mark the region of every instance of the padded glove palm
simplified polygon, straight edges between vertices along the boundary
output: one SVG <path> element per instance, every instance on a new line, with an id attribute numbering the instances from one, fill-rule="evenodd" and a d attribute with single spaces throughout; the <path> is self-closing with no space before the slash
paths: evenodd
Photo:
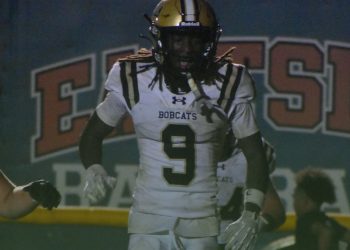
<path id="1" fill-rule="evenodd" d="M 32 182 L 24 186 L 23 190 L 29 192 L 29 193 L 33 200 L 34 200 L 41 204 L 44 208 L 51 209 L 58 206 L 61 200 L 61 196 L 60 194 L 54 186 L 48 182 L 44 180 L 39 180 Z"/>
<path id="2" fill-rule="evenodd" d="M 230 224 L 226 229 L 224 233 L 224 238 L 226 242 L 225 250 L 249 250 L 254 248 L 259 228 L 259 222 L 258 218 L 257 213 L 245 210 L 240 218 L 236 221 Z"/>
<path id="3" fill-rule="evenodd" d="M 108 176 L 106 171 L 105 170 L 102 166 L 98 164 L 93 164 L 95 165 L 90 166 L 87 170 L 86 180 L 84 188 L 84 196 L 88 198 L 91 203 L 96 203 L 100 201 L 104 198 L 105 198 L 106 194 L 108 188 L 113 189 L 115 186 L 116 182 L 116 178 L 114 177 Z"/>

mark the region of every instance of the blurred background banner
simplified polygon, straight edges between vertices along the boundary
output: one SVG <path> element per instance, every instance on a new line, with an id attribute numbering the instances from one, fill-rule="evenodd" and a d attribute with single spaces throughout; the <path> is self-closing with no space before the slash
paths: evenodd
<path id="1" fill-rule="evenodd" d="M 150 42 L 139 37 L 139 33 L 148 34 L 148 25 L 143 13 L 150 15 L 158 0 L 73 0 L 40 0 L 36 1 L 12 0 L 1 0 L 0 5 L 0 150 L 1 168 L 18 185 L 37 178 L 46 178 L 56 185 L 63 195 L 62 206 L 86 206 L 87 202 L 82 196 L 85 171 L 79 159 L 77 148 L 80 133 L 87 119 L 96 106 L 103 98 L 103 83 L 110 68 L 117 59 L 132 53 L 143 47 L 150 48 Z M 274 174 L 274 181 L 288 211 L 292 211 L 292 193 L 294 186 L 294 173 L 298 170 L 309 166 L 323 168 L 330 174 L 336 186 L 338 200 L 329 210 L 336 212 L 349 213 L 350 175 L 350 35 L 349 29 L 350 17 L 350 1 L 344 0 L 331 1 L 323 0 L 306 1 L 298 0 L 249 0 L 245 1 L 231 0 L 211 0 L 223 30 L 218 52 L 220 54 L 235 45 L 234 61 L 247 65 L 255 79 L 257 89 L 256 112 L 262 133 L 275 146 L 277 154 L 277 168 Z M 117 175 L 119 180 L 116 188 L 101 205 L 125 208 L 130 206 L 138 162 L 138 150 L 131 121 L 127 117 L 105 143 L 104 165 L 111 174 Z"/>

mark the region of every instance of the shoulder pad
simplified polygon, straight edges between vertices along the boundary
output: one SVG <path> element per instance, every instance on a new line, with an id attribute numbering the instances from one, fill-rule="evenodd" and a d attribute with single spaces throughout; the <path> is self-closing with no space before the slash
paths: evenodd
<path id="1" fill-rule="evenodd" d="M 136 54 L 130 55 L 124 58 L 119 59 L 120 62 L 127 62 L 125 61 L 134 62 L 155 62 L 154 56 L 153 55 L 151 51 L 144 48 L 140 48 L 142 49 L 138 50 Z"/>

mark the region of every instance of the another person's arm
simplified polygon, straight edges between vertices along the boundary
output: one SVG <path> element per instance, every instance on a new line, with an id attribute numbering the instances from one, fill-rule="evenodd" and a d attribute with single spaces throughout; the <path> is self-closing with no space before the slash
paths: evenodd
<path id="1" fill-rule="evenodd" d="M 11 219 L 16 219 L 26 215 L 33 211 L 36 207 L 40 204 L 45 208 L 51 209 L 58 206 L 61 199 L 61 197 L 59 193 L 49 182 L 42 180 L 35 181 L 23 186 L 17 186 L 11 182 L 7 176 L 0 170 L 0 216 L 5 217 Z"/>
<path id="2" fill-rule="evenodd" d="M 17 187 L 0 171 L 0 215 L 3 217 L 14 219 L 18 218 L 27 214 L 34 210 L 38 206 L 38 202 L 34 201 L 31 197 L 28 192 L 23 191 L 22 187 Z"/>

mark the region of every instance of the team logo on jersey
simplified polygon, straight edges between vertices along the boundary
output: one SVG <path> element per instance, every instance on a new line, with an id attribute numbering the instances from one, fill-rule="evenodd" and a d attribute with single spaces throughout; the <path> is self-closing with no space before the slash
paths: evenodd
<path id="1" fill-rule="evenodd" d="M 172 101 L 173 104 L 177 104 L 175 103 L 179 102 L 183 104 L 181 105 L 185 105 L 186 103 L 186 97 L 178 98 L 175 97 L 177 96 L 173 96 Z"/>

